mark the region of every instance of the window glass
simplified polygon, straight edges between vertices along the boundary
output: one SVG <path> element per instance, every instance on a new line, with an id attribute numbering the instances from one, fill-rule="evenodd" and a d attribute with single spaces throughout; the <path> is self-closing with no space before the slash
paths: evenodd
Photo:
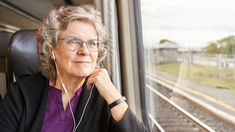
<path id="1" fill-rule="evenodd" d="M 233 119 L 235 119 L 235 16 L 234 0 L 140 0 L 141 4 L 143 39 L 145 51 L 146 86 L 146 92 L 150 102 L 147 107 L 149 108 L 148 116 L 150 120 L 154 119 L 159 123 L 160 116 L 161 112 L 163 105 L 160 100 L 156 95 L 156 91 L 164 95 L 170 100 L 182 107 L 197 118 L 215 130 L 221 130 L 222 128 L 219 128 L 207 123 L 207 120 L 201 120 L 200 116 L 205 117 L 206 115 L 195 113 L 187 107 L 191 107 L 188 102 L 182 99 L 181 92 L 204 103 L 214 110 L 231 117 L 232 118 L 229 122 Z M 232 130 L 232 127 L 222 124 L 223 129 L 224 130 Z M 161 87 L 168 87 L 172 90 L 166 90 Z M 195 106 L 194 107 L 199 108 L 199 106 Z"/>

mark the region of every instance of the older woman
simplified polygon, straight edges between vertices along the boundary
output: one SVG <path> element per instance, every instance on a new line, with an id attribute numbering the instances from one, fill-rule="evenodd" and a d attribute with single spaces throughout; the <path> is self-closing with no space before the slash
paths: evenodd
<path id="1" fill-rule="evenodd" d="M 148 130 L 139 122 L 129 108 L 125 100 L 113 85 L 106 70 L 97 67 L 104 58 L 106 54 L 106 49 L 104 45 L 106 41 L 106 34 L 101 20 L 100 13 L 91 6 L 85 5 L 84 6 L 62 7 L 56 10 L 52 10 L 42 27 L 41 37 L 39 37 L 39 57 L 41 64 L 41 72 L 31 76 L 25 76 L 18 79 L 10 89 L 8 93 L 0 107 L 0 131 L 3 132 L 7 131 L 11 132 L 15 131 L 26 132 L 30 131 L 34 132 L 38 131 L 49 132 L 111 132 L 128 132 L 132 131 L 141 132 Z"/>

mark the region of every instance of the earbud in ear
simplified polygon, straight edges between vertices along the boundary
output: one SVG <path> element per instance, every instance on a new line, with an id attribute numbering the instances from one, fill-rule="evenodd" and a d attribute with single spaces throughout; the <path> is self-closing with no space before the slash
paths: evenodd
<path id="1" fill-rule="evenodd" d="M 52 59 L 55 60 L 55 55 L 53 50 L 52 53 Z"/>

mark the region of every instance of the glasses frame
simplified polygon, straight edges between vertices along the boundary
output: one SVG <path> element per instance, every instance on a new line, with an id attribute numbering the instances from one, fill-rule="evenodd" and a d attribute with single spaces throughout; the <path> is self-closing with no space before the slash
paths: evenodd
<path id="1" fill-rule="evenodd" d="M 96 39 L 92 39 L 85 41 L 84 41 L 81 39 L 77 37 L 69 36 L 68 37 L 60 38 L 57 39 L 59 40 L 63 40 L 65 44 L 66 47 L 70 50 L 75 51 L 81 49 L 83 44 L 85 44 L 87 49 L 90 51 L 97 52 L 98 52 L 99 48 L 101 43 L 98 38 Z M 80 41 L 82 43 L 76 43 L 77 46 L 75 48 L 71 48 L 69 45 L 69 42 L 68 41 L 72 39 L 74 39 L 74 38 Z M 91 41 L 95 41 L 94 40 L 96 41 L 96 49 L 92 49 L 89 45 L 88 47 L 88 43 Z"/>

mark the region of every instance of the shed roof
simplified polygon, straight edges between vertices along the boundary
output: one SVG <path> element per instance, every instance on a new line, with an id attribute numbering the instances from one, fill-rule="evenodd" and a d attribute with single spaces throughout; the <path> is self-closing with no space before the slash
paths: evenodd
<path id="1" fill-rule="evenodd" d="M 179 44 L 176 43 L 166 42 L 162 44 L 156 46 L 155 48 L 160 49 L 175 49 L 180 48 Z"/>

